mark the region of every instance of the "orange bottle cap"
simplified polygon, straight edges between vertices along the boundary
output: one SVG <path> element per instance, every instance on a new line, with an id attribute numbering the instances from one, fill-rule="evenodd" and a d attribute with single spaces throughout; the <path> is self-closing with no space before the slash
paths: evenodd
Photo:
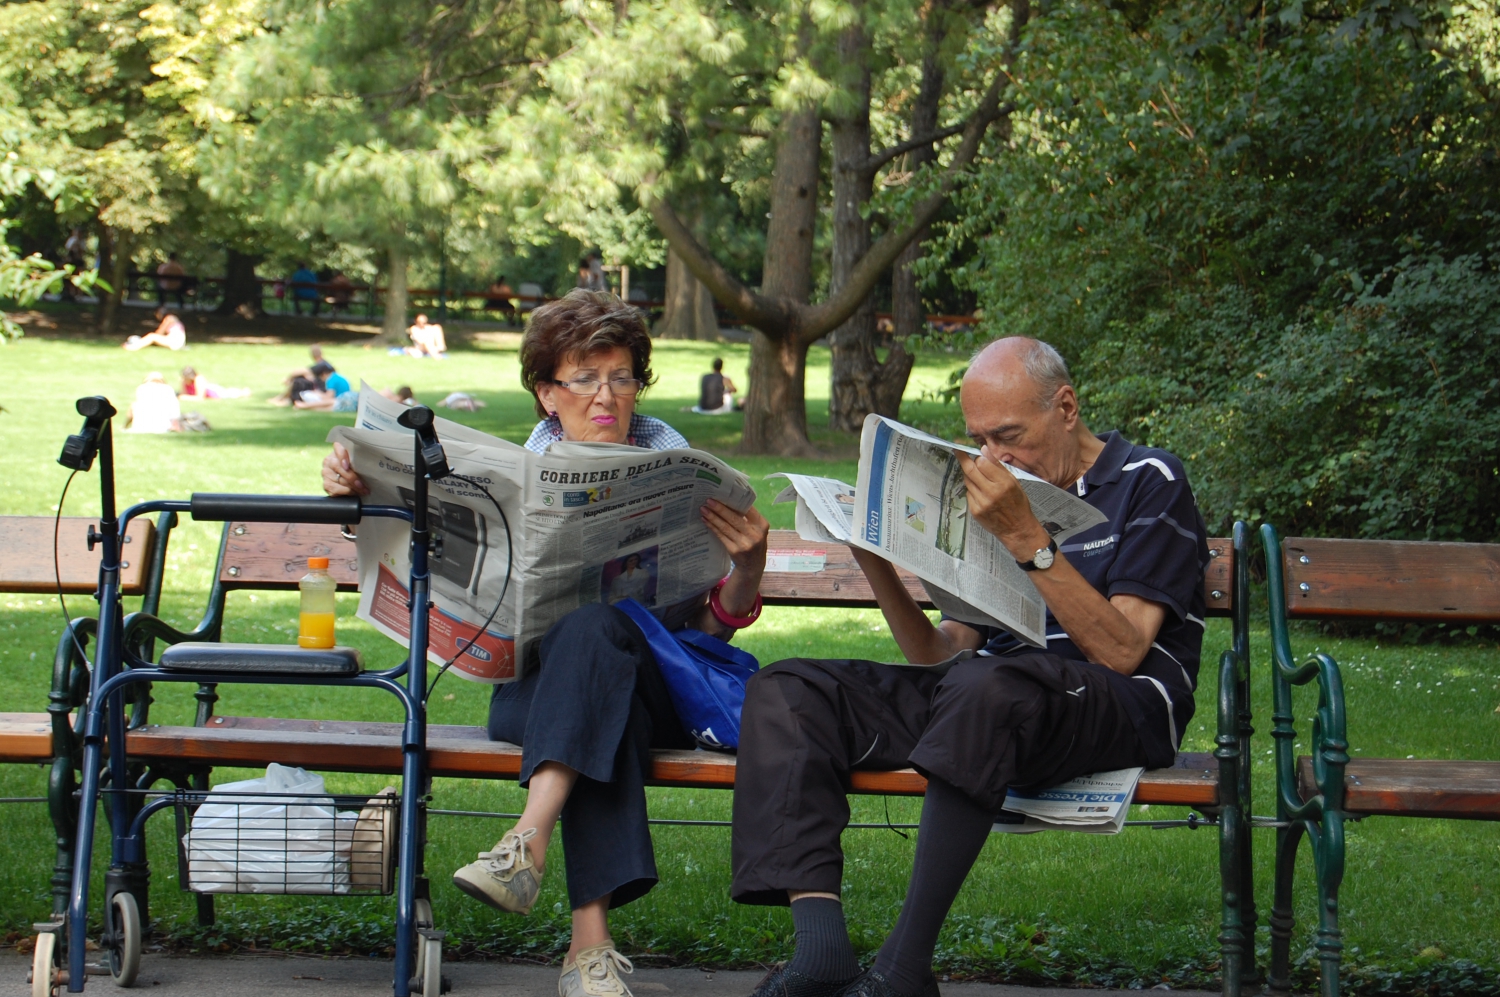
<path id="1" fill-rule="evenodd" d="M 327 569 L 329 566 L 329 558 L 325 557 L 312 557 L 308 559 L 308 567 L 311 569 Z"/>

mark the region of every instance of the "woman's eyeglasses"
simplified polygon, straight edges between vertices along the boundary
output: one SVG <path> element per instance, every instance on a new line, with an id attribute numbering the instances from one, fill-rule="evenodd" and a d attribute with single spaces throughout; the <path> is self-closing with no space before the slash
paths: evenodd
<path id="1" fill-rule="evenodd" d="M 644 385 L 642 380 L 634 378 L 611 378 L 607 382 L 590 376 L 567 381 L 554 379 L 553 383 L 566 388 L 575 395 L 591 397 L 597 394 L 601 387 L 607 383 L 614 395 L 621 396 L 635 396 Z"/>

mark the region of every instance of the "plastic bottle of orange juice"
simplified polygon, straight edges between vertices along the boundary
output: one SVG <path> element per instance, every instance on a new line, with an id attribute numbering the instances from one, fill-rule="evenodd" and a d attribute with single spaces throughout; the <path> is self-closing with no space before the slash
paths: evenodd
<path id="1" fill-rule="evenodd" d="M 335 646 L 335 603 L 336 583 L 328 573 L 329 559 L 325 557 L 313 557 L 308 560 L 309 573 L 300 580 L 300 618 L 298 644 L 303 648 L 331 648 Z"/>

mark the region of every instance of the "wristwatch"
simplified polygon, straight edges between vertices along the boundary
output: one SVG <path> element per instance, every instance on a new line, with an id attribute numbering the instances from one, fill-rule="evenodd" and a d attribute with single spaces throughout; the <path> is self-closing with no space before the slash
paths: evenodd
<path id="1" fill-rule="evenodd" d="M 1054 564 L 1058 548 L 1055 539 L 1049 539 L 1048 545 L 1036 551 L 1034 558 L 1029 561 L 1017 561 L 1020 568 L 1025 571 L 1046 570 Z"/>

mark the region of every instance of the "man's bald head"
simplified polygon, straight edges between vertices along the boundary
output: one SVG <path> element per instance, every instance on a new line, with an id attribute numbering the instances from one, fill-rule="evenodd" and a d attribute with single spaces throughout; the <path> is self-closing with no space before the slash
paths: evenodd
<path id="1" fill-rule="evenodd" d="M 971 380 L 1007 384 L 1013 388 L 1028 380 L 1034 388 L 1038 402 L 1045 409 L 1050 409 L 1055 403 L 1059 388 L 1073 385 L 1066 363 L 1056 349 L 1047 343 L 1028 337 L 1007 337 L 993 341 L 975 352 L 964 380 L 966 384 Z"/>
<path id="2" fill-rule="evenodd" d="M 994 341 L 975 354 L 961 386 L 960 402 L 969 436 L 997 462 L 1012 464 L 1064 488 L 1072 484 L 1086 465 L 1085 457 L 1097 444 L 1080 418 L 1078 402 L 1065 362 L 1051 345 L 1027 337 L 1012 337 Z"/>

